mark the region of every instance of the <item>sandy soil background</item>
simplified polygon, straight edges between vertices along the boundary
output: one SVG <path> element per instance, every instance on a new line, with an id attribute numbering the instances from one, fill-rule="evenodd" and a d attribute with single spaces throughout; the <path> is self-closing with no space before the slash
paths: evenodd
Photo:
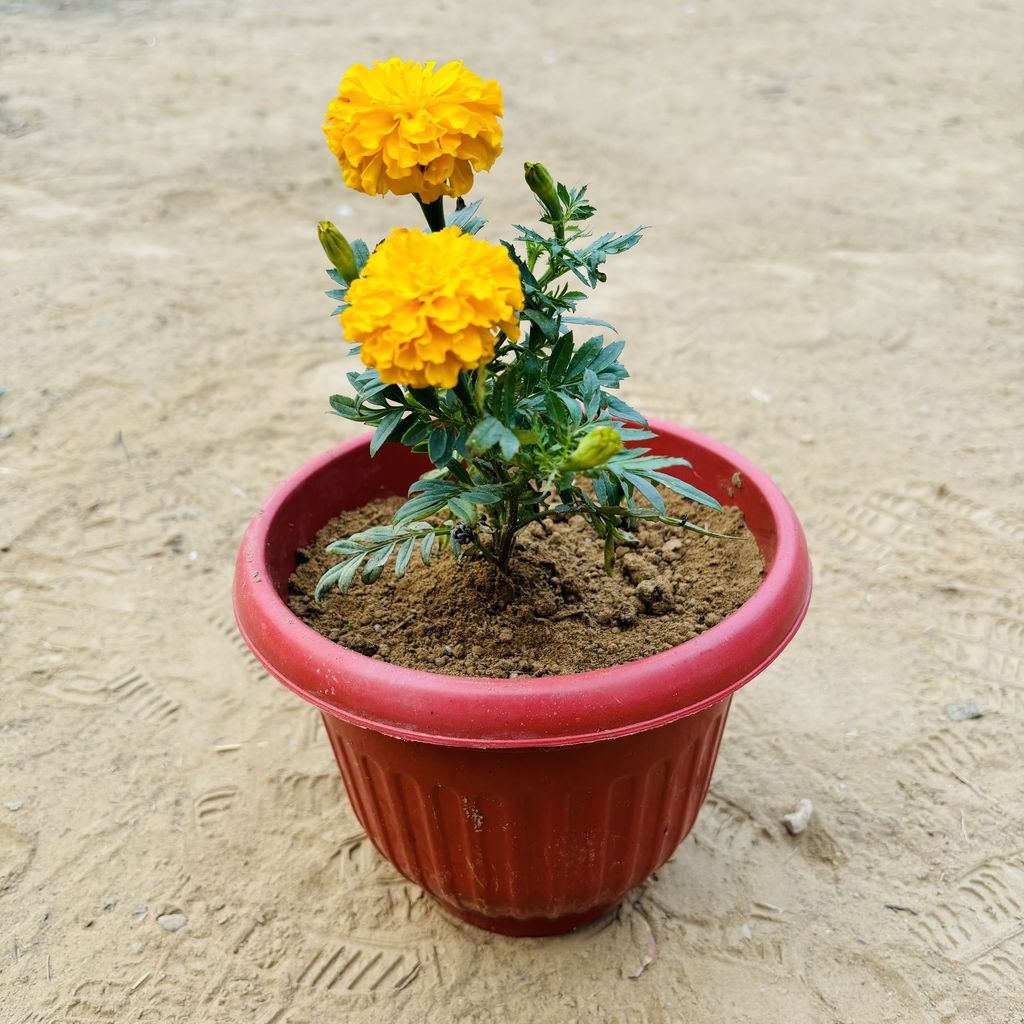
<path id="1" fill-rule="evenodd" d="M 0 1017 L 6 1022 L 505 1022 L 1017 1022 L 1024 1019 L 1024 800 L 1021 789 L 1024 658 L 1019 64 L 1024 8 L 1007 1 L 892 4 L 889 0 L 574 4 L 230 3 L 0 3 L 0 262 L 3 274 L 0 397 Z M 540 157 L 567 181 L 591 180 L 602 229 L 657 225 L 637 251 L 616 261 L 591 313 L 613 319 L 630 343 L 629 401 L 734 444 L 775 476 L 804 518 L 818 577 L 813 611 L 792 650 L 736 700 L 711 794 L 693 836 L 612 922 L 563 939 L 512 941 L 453 924 L 373 853 L 350 812 L 316 714 L 262 674 L 234 634 L 227 595 L 233 556 L 244 524 L 280 477 L 351 430 L 324 411 L 348 364 L 329 314 L 314 223 L 323 217 L 370 239 L 417 217 L 409 204 L 348 194 L 319 135 L 324 109 L 347 63 L 393 55 L 464 60 L 505 87 L 507 154 L 477 188 L 496 226 L 531 216 L 520 164 Z M 779 821 L 804 796 L 817 807 L 811 830 L 792 839 Z M 972 698 L 985 717 L 952 722 L 945 708 Z M 188 920 L 172 933 L 157 921 L 168 913 Z"/>

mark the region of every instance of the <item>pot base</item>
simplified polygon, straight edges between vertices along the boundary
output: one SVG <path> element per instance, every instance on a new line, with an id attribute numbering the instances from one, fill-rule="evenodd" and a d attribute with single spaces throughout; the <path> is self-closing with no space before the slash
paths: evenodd
<path id="1" fill-rule="evenodd" d="M 449 915 L 478 928 L 513 937 L 542 937 L 563 934 L 579 929 L 615 912 L 621 901 L 616 901 L 578 914 L 555 917 L 518 918 L 514 917 L 497 917 L 476 913 L 435 898 L 435 902 Z"/>

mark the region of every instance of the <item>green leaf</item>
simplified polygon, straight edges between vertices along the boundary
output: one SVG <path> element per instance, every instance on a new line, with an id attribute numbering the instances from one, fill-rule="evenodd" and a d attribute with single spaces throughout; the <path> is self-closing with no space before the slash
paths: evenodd
<path id="1" fill-rule="evenodd" d="M 609 410 L 626 421 L 633 422 L 646 426 L 647 422 L 646 418 L 639 412 L 625 402 L 613 395 L 605 393 L 604 399 Z"/>
<path id="2" fill-rule="evenodd" d="M 429 533 L 421 540 L 420 550 L 421 558 L 424 565 L 429 565 L 431 557 L 432 550 L 436 541 L 437 537 L 435 533 Z"/>
<path id="3" fill-rule="evenodd" d="M 332 542 L 326 546 L 325 551 L 334 554 L 350 554 L 365 553 L 365 548 L 357 542 L 347 538 Z"/>
<path id="4" fill-rule="evenodd" d="M 357 271 L 361 272 L 364 268 L 369 258 L 370 254 L 367 244 L 362 239 L 356 239 L 351 245 Z"/>
<path id="5" fill-rule="evenodd" d="M 443 466 L 450 460 L 454 445 L 454 432 L 445 427 L 439 427 L 431 431 L 428 438 L 428 455 L 432 463 L 437 466 Z"/>
<path id="6" fill-rule="evenodd" d="M 550 341 L 557 340 L 559 328 L 556 320 L 534 309 L 524 309 L 521 314 L 521 318 L 525 318 L 535 324 L 545 338 Z"/>
<path id="7" fill-rule="evenodd" d="M 317 585 L 314 594 L 314 600 L 319 602 L 324 591 L 335 585 L 343 593 L 349 589 L 362 562 L 365 557 L 365 553 L 333 567 L 322 576 Z"/>
<path id="8" fill-rule="evenodd" d="M 475 505 L 468 501 L 463 500 L 459 497 L 454 497 L 449 499 L 447 503 L 449 508 L 456 517 L 470 526 L 476 526 L 479 521 L 477 510 Z"/>
<path id="9" fill-rule="evenodd" d="M 393 524 L 401 525 L 433 515 L 446 505 L 448 495 L 440 496 L 430 494 L 422 494 L 411 498 L 402 505 L 393 516 Z"/>
<path id="10" fill-rule="evenodd" d="M 474 486 L 460 493 L 459 498 L 477 505 L 491 505 L 501 501 L 509 489 L 509 485 L 503 484 L 483 484 Z"/>
<path id="11" fill-rule="evenodd" d="M 389 440 L 392 433 L 399 424 L 404 414 L 405 409 L 397 409 L 388 413 L 380 421 L 370 442 L 370 451 L 371 457 L 376 455 L 382 445 Z"/>
<path id="12" fill-rule="evenodd" d="M 604 556 L 604 566 L 606 574 L 610 576 L 613 575 L 614 569 L 615 547 L 615 538 L 614 531 L 610 529 L 605 537 Z"/>
<path id="13" fill-rule="evenodd" d="M 417 540 L 416 536 L 411 536 L 401 545 L 396 559 L 395 570 L 396 579 L 403 577 L 411 559 Z"/>
<path id="14" fill-rule="evenodd" d="M 556 386 L 561 382 L 568 366 L 573 352 L 573 336 L 571 331 L 561 336 L 552 348 L 547 367 L 547 373 L 549 381 Z"/>
<path id="15" fill-rule="evenodd" d="M 503 456 L 508 461 L 518 452 L 520 445 L 519 441 L 513 433 L 493 416 L 489 416 L 477 424 L 470 435 L 466 446 L 470 452 L 477 455 L 484 454 L 497 444 Z"/>
<path id="16" fill-rule="evenodd" d="M 602 352 L 603 338 L 598 336 L 588 339 L 574 354 L 569 364 L 566 374 L 567 379 L 576 379 L 597 357 Z"/>
<path id="17" fill-rule="evenodd" d="M 707 507 L 717 510 L 721 509 L 720 503 L 711 496 L 691 485 L 668 474 L 657 472 L 651 472 L 647 474 L 650 479 L 680 495 Z"/>
<path id="18" fill-rule="evenodd" d="M 625 341 L 619 340 L 605 347 L 589 366 L 596 373 L 597 373 L 614 363 L 619 355 L 623 350 L 625 346 Z"/>
<path id="19" fill-rule="evenodd" d="M 461 209 L 454 209 L 446 219 L 447 226 L 456 226 L 465 233 L 474 235 L 487 223 L 486 218 L 475 216 L 483 200 L 477 200 Z"/>
<path id="20" fill-rule="evenodd" d="M 625 473 L 622 478 L 635 487 L 659 513 L 664 514 L 666 510 L 663 498 L 651 481 L 632 473 Z"/>
<path id="21" fill-rule="evenodd" d="M 598 319 L 571 315 L 562 317 L 562 324 L 584 325 L 589 326 L 596 326 L 606 328 L 615 331 L 616 329 L 613 325 L 605 321 Z"/>
<path id="22" fill-rule="evenodd" d="M 427 388 L 409 388 L 408 394 L 421 406 L 433 412 L 440 412 L 440 407 L 436 393 L 433 389 Z"/>
<path id="23" fill-rule="evenodd" d="M 458 485 L 448 480 L 436 479 L 427 477 L 413 482 L 409 487 L 407 494 L 412 495 L 418 493 L 445 498 L 457 494 L 460 489 Z"/>
<path id="24" fill-rule="evenodd" d="M 379 578 L 388 559 L 396 546 L 396 541 L 382 547 L 371 555 L 363 567 L 361 577 L 364 583 L 373 583 Z"/>

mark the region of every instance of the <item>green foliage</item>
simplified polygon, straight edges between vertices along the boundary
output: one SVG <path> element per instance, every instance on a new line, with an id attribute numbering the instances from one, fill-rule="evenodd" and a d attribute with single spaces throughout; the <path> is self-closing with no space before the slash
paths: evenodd
<path id="1" fill-rule="evenodd" d="M 570 458 L 583 440 L 600 428 L 614 430 L 625 446 L 653 438 L 644 417 L 615 393 L 628 374 L 620 359 L 626 343 L 597 334 L 578 341 L 574 329 L 590 326 L 614 331 L 610 324 L 576 314 L 578 303 L 605 278 L 604 263 L 638 243 L 644 227 L 620 235 L 605 233 L 591 240 L 583 225 L 596 214 L 585 187 L 569 188 L 553 181 L 541 165 L 527 165 L 527 178 L 540 206 L 540 229 L 516 225 L 517 237 L 502 242 L 520 272 L 525 302 L 520 314 L 522 335 L 516 340 L 499 331 L 493 360 L 476 371 L 461 373 L 456 387 L 440 390 L 385 384 L 373 368 L 347 374 L 354 394 L 330 397 L 333 413 L 374 429 L 370 452 L 375 455 L 385 443 L 398 442 L 426 455 L 435 468 L 413 484 L 392 522 L 333 543 L 327 550 L 344 557 L 318 583 L 317 600 L 332 585 L 345 590 L 358 578 L 373 583 L 393 560 L 395 575 L 402 576 L 416 553 L 426 565 L 437 551 L 450 547 L 457 557 L 480 557 L 507 571 L 518 533 L 531 523 L 557 515 L 580 515 L 603 540 L 605 570 L 612 572 L 617 547 L 636 544 L 635 529 L 641 520 L 654 520 L 703 533 L 708 531 L 667 512 L 662 492 L 671 491 L 700 505 L 718 509 L 717 501 L 673 473 L 690 465 L 683 459 L 654 455 L 649 448 L 608 445 L 608 435 L 588 447 L 606 461 L 594 466 Z M 475 234 L 487 223 L 479 215 L 480 202 L 460 204 L 441 223 Z M 327 293 L 343 311 L 348 284 L 334 268 L 327 272 L 338 286 Z M 369 257 L 367 246 L 359 240 L 350 246 L 360 271 Z M 427 221 L 433 226 L 443 208 L 433 204 Z"/>

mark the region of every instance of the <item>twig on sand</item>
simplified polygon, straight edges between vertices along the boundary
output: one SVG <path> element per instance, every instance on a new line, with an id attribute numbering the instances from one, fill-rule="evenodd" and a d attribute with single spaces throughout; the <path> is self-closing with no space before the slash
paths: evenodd
<path id="1" fill-rule="evenodd" d="M 893 911 L 906 912 L 918 917 L 918 912 L 909 906 L 897 903 L 885 903 L 884 907 Z"/>

